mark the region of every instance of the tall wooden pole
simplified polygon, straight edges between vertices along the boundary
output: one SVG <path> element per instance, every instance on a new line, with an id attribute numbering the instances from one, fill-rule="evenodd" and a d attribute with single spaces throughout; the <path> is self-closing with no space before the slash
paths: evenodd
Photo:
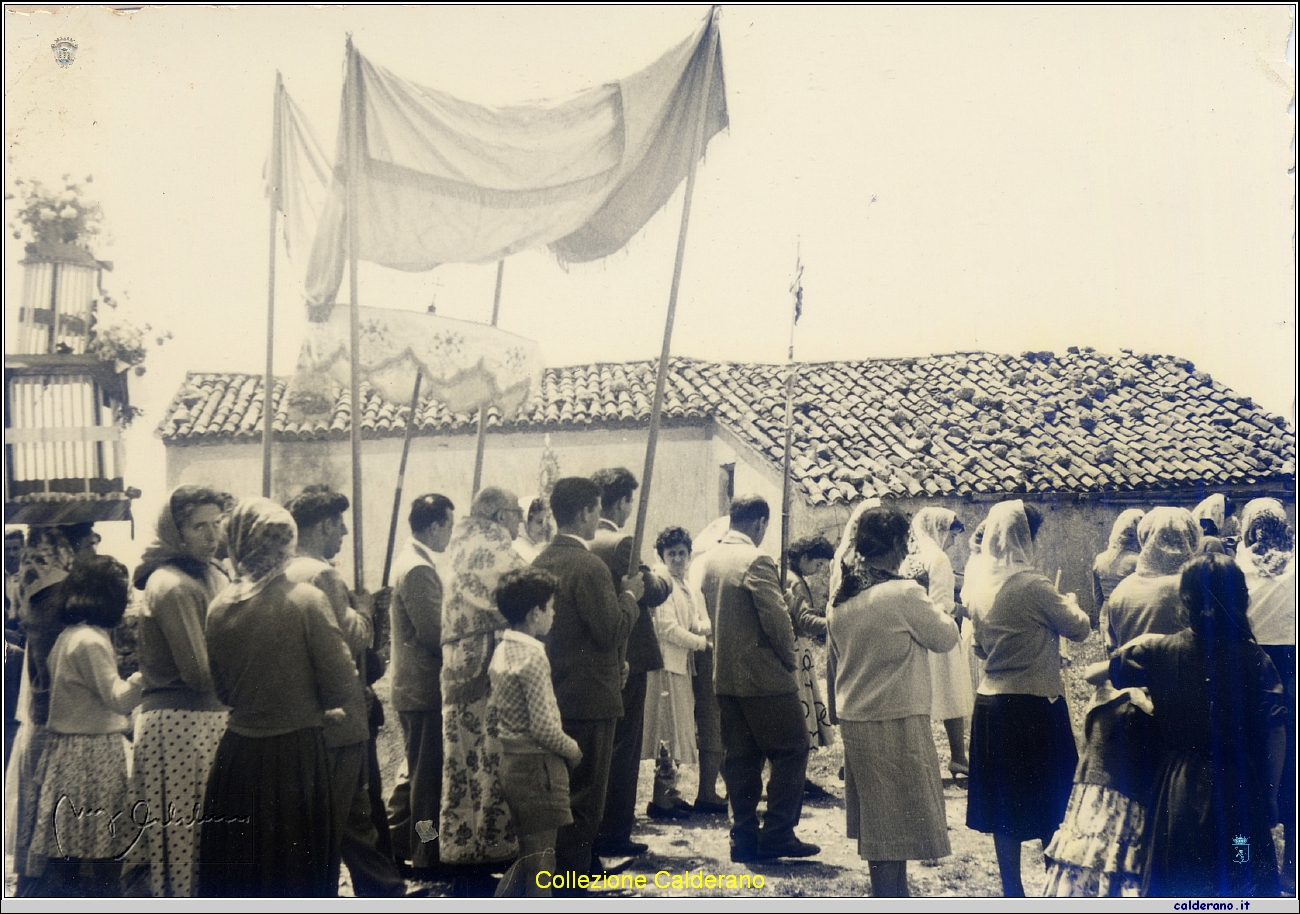
<path id="1" fill-rule="evenodd" d="M 350 288 L 350 366 L 352 493 L 354 572 L 354 589 L 359 592 L 364 590 L 364 566 L 361 455 L 363 410 L 360 393 L 359 360 L 358 233 L 361 124 L 364 102 L 361 93 L 359 62 L 349 34 L 347 44 L 350 103 L 347 107 L 348 125 L 347 141 L 348 155 L 348 237 Z"/>
<path id="2" fill-rule="evenodd" d="M 703 151 L 704 133 L 712 83 L 713 68 L 717 45 L 717 6 L 711 10 L 708 28 L 703 93 L 688 170 L 683 206 L 663 339 L 658 367 L 638 508 L 628 574 L 640 565 L 640 549 L 644 539 L 665 386 L 670 354 L 673 327 L 698 161 Z"/>
<path id="3" fill-rule="evenodd" d="M 387 588 L 391 569 L 404 486 L 404 477 L 412 438 L 415 429 L 422 377 L 422 369 L 417 372 L 407 419 L 396 487 L 392 514 L 381 583 L 381 588 Z"/>
<path id="4" fill-rule="evenodd" d="M 472 483 L 472 494 L 471 499 L 476 496 L 481 487 L 482 470 L 484 460 L 486 437 L 486 408 L 481 406 L 478 412 L 478 423 L 475 462 Z M 496 327 L 498 322 L 499 312 L 503 281 L 504 259 L 498 262 L 491 322 L 491 326 Z"/>
<path id="5" fill-rule="evenodd" d="M 263 411 L 262 497 L 271 498 L 271 478 L 275 383 L 274 374 L 274 319 L 278 220 L 282 193 L 282 142 L 281 107 L 283 87 L 281 75 L 277 70 L 273 111 L 273 139 L 269 172 L 270 186 L 269 247 L 266 361 L 264 378 Z"/>
<path id="6" fill-rule="evenodd" d="M 796 280 L 791 289 L 794 297 L 787 358 L 788 368 L 786 387 L 784 455 L 783 460 L 782 515 L 780 570 L 781 587 L 785 586 L 789 566 L 788 553 L 790 541 L 791 513 L 791 475 L 793 404 L 793 396 L 798 369 L 794 362 L 794 341 L 795 329 L 800 311 L 802 290 L 801 281 L 802 267 L 800 258 L 797 252 Z"/>

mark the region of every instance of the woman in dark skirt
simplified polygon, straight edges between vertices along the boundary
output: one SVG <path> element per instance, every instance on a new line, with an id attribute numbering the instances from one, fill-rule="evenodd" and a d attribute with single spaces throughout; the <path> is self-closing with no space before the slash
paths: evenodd
<path id="1" fill-rule="evenodd" d="M 207 641 L 210 664 L 218 695 L 231 708 L 228 728 L 220 743 L 206 795 L 200 843 L 200 894 L 206 896 L 332 896 L 338 891 L 330 878 L 330 821 L 328 773 L 321 728 L 327 716 L 336 716 L 361 684 L 327 598 L 311 585 L 289 583 L 283 569 L 295 552 L 296 526 L 287 511 L 267 499 L 247 499 L 235 507 L 227 531 L 229 554 L 239 578 L 219 595 L 207 615 Z"/>
<path id="2" fill-rule="evenodd" d="M 1060 673 L 1059 637 L 1082 642 L 1090 631 L 1089 619 L 1072 597 L 1062 596 L 1048 579 L 1034 568 L 1034 538 L 1043 518 L 1037 509 L 1016 500 L 995 505 L 987 519 L 983 545 L 990 561 L 991 606 L 973 614 L 976 654 L 985 660 L 984 675 L 978 688 L 972 722 L 971 757 L 967 826 L 993 836 L 1005 896 L 1024 896 L 1020 873 L 1021 843 L 1038 838 L 1046 847 L 1066 811 L 1078 758 Z"/>
<path id="3" fill-rule="evenodd" d="M 1246 611 L 1249 597 L 1243 573 L 1226 555 L 1201 555 L 1188 564 L 1182 574 L 1180 590 L 1192 627 L 1174 635 L 1140 639 L 1121 649 L 1110 663 L 1110 678 L 1117 687 L 1145 687 L 1150 691 L 1158 740 L 1157 772 L 1148 821 L 1150 836 L 1144 870 L 1144 896 L 1278 896 L 1279 878 L 1271 826 L 1276 820 L 1275 796 L 1285 747 L 1283 687 L 1276 670 L 1251 633 Z"/>

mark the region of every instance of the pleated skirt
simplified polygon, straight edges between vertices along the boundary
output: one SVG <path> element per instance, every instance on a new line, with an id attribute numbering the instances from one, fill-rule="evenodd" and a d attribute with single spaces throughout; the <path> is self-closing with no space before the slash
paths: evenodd
<path id="1" fill-rule="evenodd" d="M 938 758 L 927 715 L 918 715 L 892 720 L 863 722 L 840 720 L 845 762 L 845 803 L 848 837 L 857 839 L 860 857 L 870 861 L 890 861 L 940 858 L 951 854 Z"/>

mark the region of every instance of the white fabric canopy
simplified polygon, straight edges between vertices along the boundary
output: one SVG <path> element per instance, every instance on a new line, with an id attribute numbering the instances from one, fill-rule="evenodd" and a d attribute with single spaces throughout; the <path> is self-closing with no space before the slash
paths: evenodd
<path id="1" fill-rule="evenodd" d="M 714 41 L 712 13 L 694 34 L 638 74 L 564 99 L 497 108 L 471 103 L 400 78 L 350 50 L 334 176 L 308 266 L 307 303 L 319 310 L 334 303 L 347 260 L 348 132 L 352 112 L 359 112 L 356 175 L 358 258 L 397 269 L 422 272 L 443 263 L 487 263 L 532 246 L 547 245 L 564 262 L 587 262 L 618 251 L 666 201 L 688 172 L 701 106 L 706 106 L 704 142 L 728 125 L 719 45 Z M 706 55 L 711 48 L 715 56 L 712 79 L 705 85 Z"/>

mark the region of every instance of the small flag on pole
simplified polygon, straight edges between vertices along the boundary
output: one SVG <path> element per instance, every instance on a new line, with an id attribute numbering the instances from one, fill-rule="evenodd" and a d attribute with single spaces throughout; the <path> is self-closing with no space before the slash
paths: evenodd
<path id="1" fill-rule="evenodd" d="M 802 299 L 803 295 L 802 280 L 803 268 L 801 260 L 801 256 L 797 254 L 796 269 L 795 276 L 790 286 L 790 290 L 794 297 L 794 324 L 797 325 L 802 313 Z"/>

